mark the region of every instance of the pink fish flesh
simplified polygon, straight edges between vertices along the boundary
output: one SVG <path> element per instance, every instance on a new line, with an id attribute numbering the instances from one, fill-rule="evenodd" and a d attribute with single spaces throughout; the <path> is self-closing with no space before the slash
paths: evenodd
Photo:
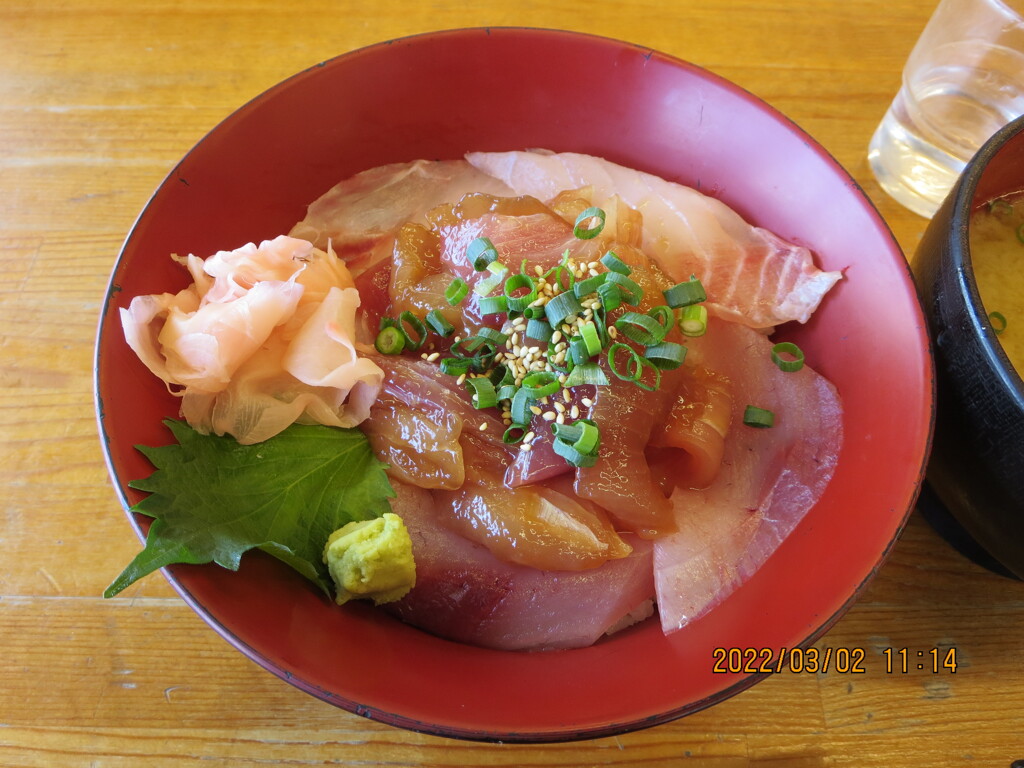
<path id="1" fill-rule="evenodd" d="M 757 328 L 768 328 L 792 320 L 806 322 L 830 287 L 842 276 L 837 272 L 823 272 L 815 266 L 811 253 L 805 248 L 786 242 L 764 229 L 752 226 L 726 205 L 695 190 L 588 155 L 534 151 L 529 152 L 471 153 L 466 157 L 474 167 L 502 181 L 520 195 L 531 195 L 547 202 L 564 190 L 587 188 L 594 204 L 612 210 L 615 196 L 643 214 L 643 250 L 653 257 L 675 282 L 686 280 L 693 274 L 700 278 L 708 292 L 708 305 L 724 317 Z"/>
<path id="2" fill-rule="evenodd" d="M 797 372 L 781 372 L 771 360 L 770 352 L 773 342 L 758 332 L 736 324 L 712 320 L 705 336 L 690 341 L 691 353 L 700 357 L 704 365 L 728 377 L 732 384 L 733 416 L 720 473 L 711 486 L 703 490 L 676 490 L 671 499 L 679 530 L 655 542 L 655 567 L 659 612 L 666 633 L 680 628 L 718 605 L 765 562 L 817 502 L 834 472 L 842 442 L 842 407 L 836 389 L 807 365 Z M 740 422 L 747 403 L 773 411 L 775 425 L 767 430 L 749 427 Z"/>

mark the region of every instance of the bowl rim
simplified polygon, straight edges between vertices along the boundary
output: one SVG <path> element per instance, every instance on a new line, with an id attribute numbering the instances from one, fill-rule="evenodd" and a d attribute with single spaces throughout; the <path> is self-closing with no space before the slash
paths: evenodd
<path id="1" fill-rule="evenodd" d="M 1002 345 L 985 309 L 973 268 L 973 259 L 970 247 L 970 219 L 975 206 L 975 193 L 991 162 L 997 157 L 1007 144 L 1024 132 L 1024 114 L 1004 126 L 987 140 L 968 163 L 952 196 L 950 225 L 954 233 L 949 254 L 959 287 L 964 296 L 972 329 L 980 344 L 987 364 L 997 375 L 1003 390 L 1019 412 L 1024 413 L 1024 376 L 1014 367 Z M 1024 192 L 1024 182 L 1020 185 Z"/>
<path id="2" fill-rule="evenodd" d="M 324 66 L 403 41 L 497 31 L 573 37 L 627 46 L 699 73 L 744 100 L 754 103 L 803 139 L 807 148 L 817 155 L 856 192 L 879 231 L 890 241 L 895 253 L 903 255 L 902 248 L 874 202 L 832 154 L 786 114 L 742 86 L 702 66 L 651 47 L 608 36 L 557 28 L 500 25 L 441 29 L 396 37 L 340 53 L 282 79 L 233 109 L 205 133 L 169 170 L 138 213 L 119 250 L 101 307 L 94 352 L 93 383 L 96 416 L 105 461 L 123 509 L 140 540 L 144 541 L 149 520 L 133 512 L 119 475 L 113 463 L 100 388 L 100 354 L 108 311 L 120 290 L 115 280 L 124 254 L 141 223 L 167 183 L 176 179 L 179 168 L 208 138 L 253 105 L 268 98 L 298 79 L 306 77 Z M 365 705 L 325 689 L 280 667 L 231 631 L 199 601 L 169 567 L 159 569 L 183 601 L 236 650 L 277 677 L 323 701 L 369 719 L 424 734 L 483 742 L 549 743 L 606 737 L 664 724 L 726 700 L 761 681 L 772 673 L 749 674 L 708 696 L 652 716 L 643 716 L 587 727 L 565 727 L 527 732 L 508 732 L 421 722 L 408 716 Z M 817 626 L 799 646 L 805 648 L 824 636 L 861 596 L 887 560 L 914 509 L 923 484 L 935 427 L 935 383 L 932 341 L 922 329 L 928 369 L 923 373 L 930 385 L 930 410 L 923 450 L 913 487 L 908 489 L 907 504 L 885 545 L 860 581 L 832 614 L 818 620 Z M 905 256 L 901 268 L 911 286 L 914 280 Z M 924 317 L 919 296 L 915 294 L 907 299 L 916 300 L 919 316 Z"/>

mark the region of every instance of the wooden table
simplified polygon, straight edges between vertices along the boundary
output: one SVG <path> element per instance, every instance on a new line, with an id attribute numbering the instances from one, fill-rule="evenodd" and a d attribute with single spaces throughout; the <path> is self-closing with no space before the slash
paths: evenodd
<path id="1" fill-rule="evenodd" d="M 931 0 L 742 0 L 593 2 L 410 0 L 364 4 L 341 0 L 165 0 L 144 3 L 113 0 L 10 0 L 0 5 L 0 430 L 0 483 L 0 764 L 7 766 L 124 766 L 310 764 L 445 766 L 513 765 L 862 766 L 914 767 L 966 764 L 1004 768 L 1024 756 L 1024 585 L 989 573 L 958 555 L 916 513 L 877 579 L 853 609 L 818 643 L 823 647 L 907 647 L 912 650 L 954 643 L 961 662 L 955 674 L 885 674 L 876 662 L 865 676 L 781 674 L 716 707 L 674 723 L 616 738 L 549 746 L 481 745 L 404 732 L 337 710 L 279 681 L 234 651 L 186 607 L 160 576 L 150 577 L 132 599 L 102 600 L 101 591 L 140 547 L 117 503 L 103 463 L 92 409 L 92 339 L 108 275 L 136 213 L 182 154 L 229 112 L 276 82 L 323 59 L 376 41 L 433 29 L 483 25 L 562 27 L 626 39 L 693 61 L 740 84 L 786 113 L 818 139 L 860 182 L 911 255 L 926 224 L 881 193 L 864 161 L 868 139 L 899 84 L 901 65 L 935 3 Z"/>

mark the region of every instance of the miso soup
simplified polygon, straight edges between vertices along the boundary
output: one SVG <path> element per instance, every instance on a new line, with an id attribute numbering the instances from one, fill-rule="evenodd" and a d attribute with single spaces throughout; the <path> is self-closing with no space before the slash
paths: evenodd
<path id="1" fill-rule="evenodd" d="M 973 212 L 969 226 L 969 241 L 973 268 L 983 305 L 999 341 L 1016 370 L 1024 375 L 1024 193 L 995 199 Z"/>

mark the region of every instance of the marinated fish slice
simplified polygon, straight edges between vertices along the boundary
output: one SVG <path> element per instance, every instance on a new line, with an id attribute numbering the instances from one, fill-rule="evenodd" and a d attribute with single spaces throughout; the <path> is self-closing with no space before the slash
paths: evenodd
<path id="1" fill-rule="evenodd" d="M 541 650 L 583 647 L 593 644 L 605 634 L 647 614 L 654 591 L 650 542 L 627 536 L 632 552 L 627 556 L 586 571 L 545 571 L 500 561 L 484 547 L 470 542 L 438 523 L 431 493 L 395 482 L 396 498 L 391 501 L 394 512 L 402 517 L 411 533 L 417 568 L 416 587 L 400 601 L 382 606 L 384 610 L 422 629 L 453 640 L 501 650 Z"/>

